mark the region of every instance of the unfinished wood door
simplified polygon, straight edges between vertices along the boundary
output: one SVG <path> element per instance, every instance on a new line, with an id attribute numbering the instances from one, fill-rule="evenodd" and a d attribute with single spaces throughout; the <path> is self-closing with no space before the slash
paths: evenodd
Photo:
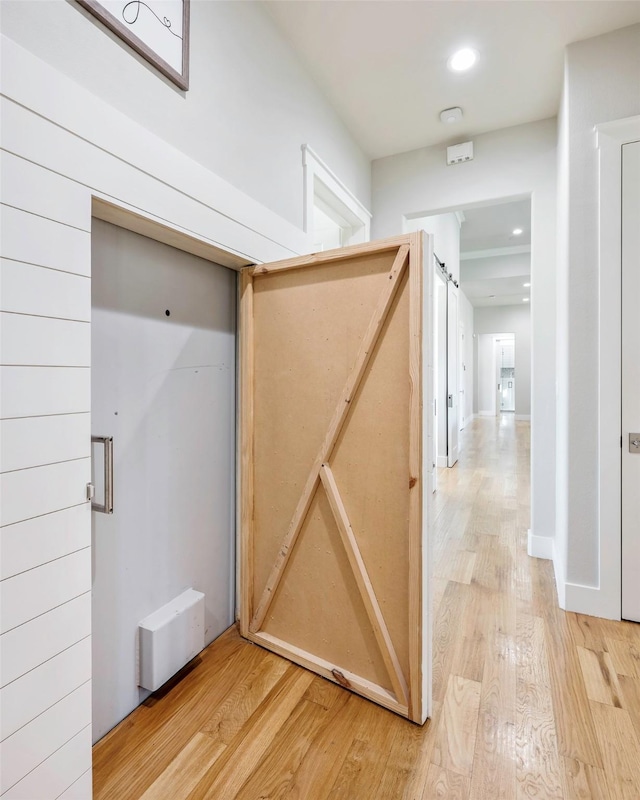
<path id="1" fill-rule="evenodd" d="M 242 270 L 241 292 L 242 436 L 241 631 L 244 636 L 414 721 L 423 722 L 427 714 L 428 685 L 425 562 L 422 503 L 422 286 L 423 252 L 421 233 Z"/>

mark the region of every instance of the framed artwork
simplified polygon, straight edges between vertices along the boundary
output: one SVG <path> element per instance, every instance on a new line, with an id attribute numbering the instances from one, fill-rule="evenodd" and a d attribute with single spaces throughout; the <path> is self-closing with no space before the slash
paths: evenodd
<path id="1" fill-rule="evenodd" d="M 168 78 L 183 90 L 187 90 L 189 83 L 189 24 L 190 0 L 76 0 L 79 4 L 87 10 Z"/>

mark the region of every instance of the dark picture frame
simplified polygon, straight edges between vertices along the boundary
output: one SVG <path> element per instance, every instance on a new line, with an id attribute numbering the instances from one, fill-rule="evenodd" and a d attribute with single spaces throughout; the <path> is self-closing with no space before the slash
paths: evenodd
<path id="1" fill-rule="evenodd" d="M 187 91 L 189 87 L 189 35 L 190 13 L 190 0 L 182 0 L 182 37 L 182 70 L 178 71 L 129 28 L 125 22 L 121 21 L 111 14 L 99 0 L 75 0 L 78 4 L 84 8 L 171 81 L 181 89 Z M 170 29 L 170 21 L 165 18 L 160 18 L 153 10 L 150 4 L 136 0 L 125 5 L 131 7 L 136 17 L 143 10 L 147 13 L 152 13 L 161 25 Z"/>

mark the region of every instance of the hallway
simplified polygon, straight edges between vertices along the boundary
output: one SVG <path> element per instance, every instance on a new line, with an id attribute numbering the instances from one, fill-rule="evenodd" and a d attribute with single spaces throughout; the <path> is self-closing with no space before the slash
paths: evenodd
<path id="1" fill-rule="evenodd" d="M 640 788 L 640 626 L 563 613 L 557 607 L 551 562 L 532 559 L 525 554 L 529 515 L 529 424 L 506 416 L 476 418 L 463 433 L 461 458 L 456 468 L 439 471 L 439 486 L 432 505 L 434 548 L 434 652 L 433 717 L 422 729 L 241 639 L 232 627 L 197 658 L 170 690 L 155 694 L 94 747 L 94 797 L 100 800 L 164 800 L 292 798 L 299 800 L 391 800 L 557 798 L 638 799 Z"/>

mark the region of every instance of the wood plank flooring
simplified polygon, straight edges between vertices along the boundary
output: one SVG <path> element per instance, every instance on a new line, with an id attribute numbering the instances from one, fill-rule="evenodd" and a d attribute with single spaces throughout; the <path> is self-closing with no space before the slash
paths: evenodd
<path id="1" fill-rule="evenodd" d="M 432 719 L 422 728 L 241 639 L 233 627 L 202 653 L 173 686 L 153 696 L 94 747 L 94 797 L 98 800 L 260 800 L 290 798 L 297 800 L 430 800 L 438 798 L 485 800 L 537 798 L 612 800 L 640 800 L 640 625 L 612 622 L 559 611 L 551 563 L 526 556 L 526 532 L 529 525 L 529 426 L 504 414 L 502 419 L 479 418 L 463 434 L 463 453 L 457 467 L 439 473 L 439 489 L 432 503 L 434 546 L 434 706 Z"/>

